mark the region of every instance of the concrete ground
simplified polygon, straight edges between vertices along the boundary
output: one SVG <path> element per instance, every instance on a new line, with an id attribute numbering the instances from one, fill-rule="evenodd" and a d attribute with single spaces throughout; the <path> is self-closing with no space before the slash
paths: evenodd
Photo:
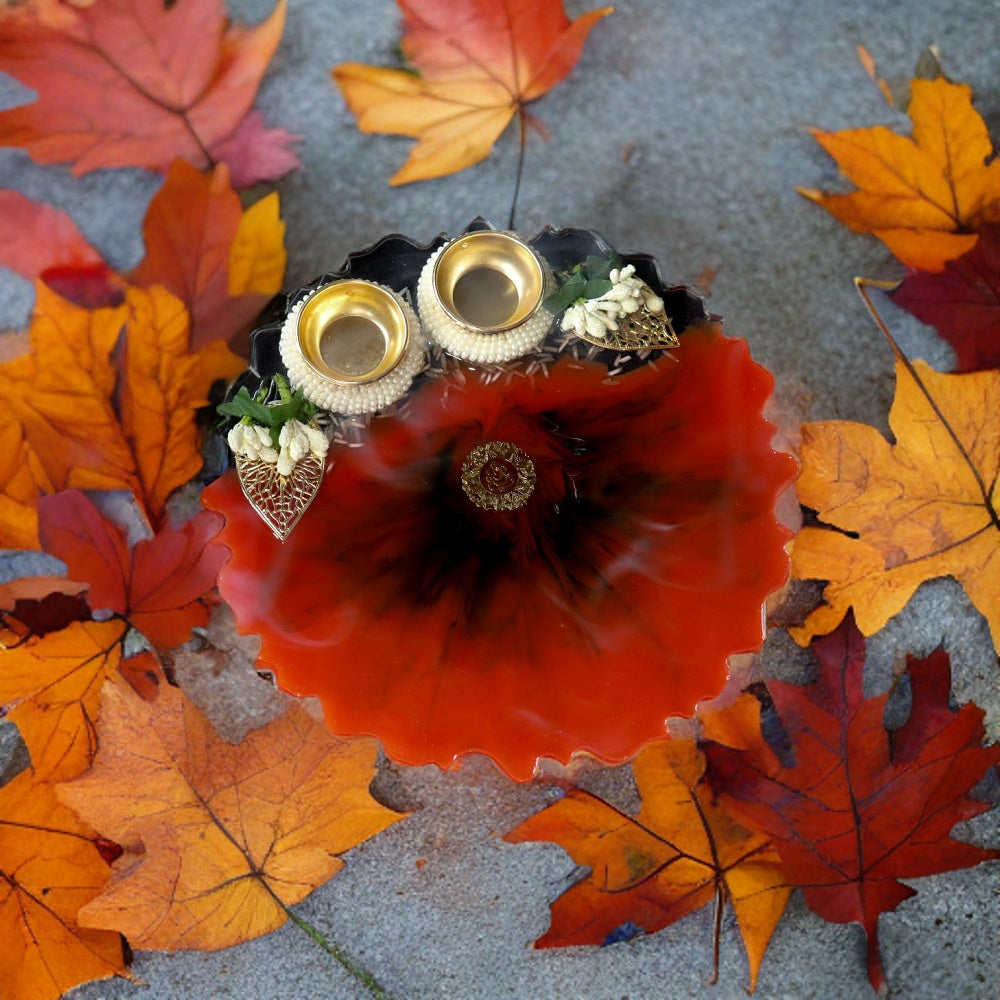
<path id="1" fill-rule="evenodd" d="M 794 192 L 793 185 L 836 187 L 837 170 L 806 130 L 906 122 L 885 106 L 859 64 L 854 46 L 867 45 L 890 82 L 906 81 L 923 46 L 938 43 L 948 75 L 971 84 L 994 136 L 1000 136 L 1000 90 L 997 85 L 1000 4 L 993 0 L 846 0 L 808 3 L 781 0 L 619 0 L 617 12 L 595 28 L 576 74 L 532 108 L 552 134 L 549 144 L 531 135 L 517 228 L 530 236 L 545 225 L 594 227 L 621 250 L 654 253 L 670 281 L 692 282 L 709 267 L 716 272 L 710 306 L 777 377 L 779 403 L 812 419 L 846 418 L 884 427 L 893 391 L 892 356 L 853 291 L 853 276 L 892 277 L 900 270 L 877 241 L 849 233 Z M 556 845 L 506 845 L 500 836 L 548 801 L 544 786 L 512 784 L 481 758 L 452 773 L 383 764 L 374 789 L 383 801 L 414 814 L 349 854 L 346 869 L 297 908 L 401 1000 L 625 1000 L 744 997 L 747 963 L 731 915 L 724 921 L 719 983 L 711 987 L 711 913 L 706 909 L 654 935 L 613 946 L 534 952 L 529 945 L 548 925 L 548 903 L 574 880 L 574 865 Z M 359 134 L 329 78 L 328 69 L 346 59 L 390 65 L 400 32 L 393 0 L 290 0 L 287 29 L 258 101 L 270 122 L 303 136 L 303 167 L 277 184 L 287 225 L 289 288 L 301 284 L 387 232 L 401 232 L 424 242 L 440 231 L 458 232 L 479 214 L 505 223 L 517 154 L 514 132 L 503 137 L 489 161 L 451 178 L 395 189 L 385 183 L 406 156 L 407 140 Z M 882 953 L 893 996 L 901 1000 L 995 997 L 1000 974 L 996 866 L 915 880 L 919 893 L 880 921 Z M 118 982 L 85 985 L 72 995 L 84 1000 L 153 996 L 158 1000 L 354 998 L 365 992 L 293 925 L 265 938 L 218 954 L 138 954 L 133 970 L 148 986 Z M 66 169 L 37 167 L 17 150 L 1 150 L 0 184 L 65 208 L 112 265 L 126 270 L 142 256 L 141 219 L 159 178 L 138 170 L 102 171 L 75 180 Z M 956 698 L 987 705 L 996 737 L 996 659 L 984 623 L 952 580 L 929 584 L 870 646 L 870 689 L 884 689 L 897 654 L 926 652 L 943 641 L 953 654 Z M 824 923 L 795 895 L 771 942 L 755 994 L 761 1000 L 852 1000 L 869 996 L 860 928 Z M 889 308 L 892 326 L 908 352 L 946 366 L 952 353 L 931 331 Z M 0 273 L 0 328 L 25 325 L 33 297 L 28 283 Z M 803 655 L 778 633 L 766 644 L 766 668 L 783 676 L 800 669 Z M 635 801 L 627 768 L 595 776 L 591 785 L 627 807 Z M 988 815 L 962 827 L 962 837 L 997 844 L 997 821 Z M 256 21 L 266 13 L 271 0 L 230 3 L 234 16 Z M 23 100 L 21 89 L 0 79 L 0 102 Z M 597 5 L 589 0 L 566 0 L 571 15 Z M 250 709 L 217 692 L 232 714 Z"/>

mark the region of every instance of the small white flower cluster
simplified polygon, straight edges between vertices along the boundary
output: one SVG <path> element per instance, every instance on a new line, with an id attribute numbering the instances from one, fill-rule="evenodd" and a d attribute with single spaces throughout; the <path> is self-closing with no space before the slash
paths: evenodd
<path id="1" fill-rule="evenodd" d="M 617 330 L 622 316 L 636 312 L 643 306 L 651 313 L 655 314 L 664 312 L 664 302 L 648 285 L 635 275 L 635 266 L 630 264 L 620 269 L 616 268 L 610 271 L 609 277 L 613 287 L 600 297 L 571 305 L 565 310 L 560 324 L 563 331 L 572 331 L 579 337 L 605 338 L 608 332 Z"/>
<path id="2" fill-rule="evenodd" d="M 230 447 L 235 454 L 276 466 L 277 473 L 282 476 L 290 476 L 296 464 L 310 453 L 322 460 L 326 455 L 329 444 L 327 437 L 321 430 L 293 419 L 284 423 L 279 433 L 279 445 L 276 449 L 272 443 L 270 428 L 257 424 L 238 424 L 231 429 L 227 439 Z"/>

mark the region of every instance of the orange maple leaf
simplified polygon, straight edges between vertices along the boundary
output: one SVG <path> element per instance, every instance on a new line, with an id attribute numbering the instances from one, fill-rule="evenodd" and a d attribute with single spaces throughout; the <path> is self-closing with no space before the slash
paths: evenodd
<path id="1" fill-rule="evenodd" d="M 6 408 L 0 408 L 0 543 L 4 548 L 22 549 L 37 548 L 37 523 L 34 508 L 39 492 L 39 485 L 45 474 L 34 460 L 32 451 L 26 442 L 21 424 Z"/>
<path id="2" fill-rule="evenodd" d="M 0 415 L 0 436 L 9 446 L 0 462 L 0 542 L 10 547 L 37 548 L 37 496 L 65 489 L 128 489 L 140 500 L 155 527 L 160 522 L 168 496 L 197 473 L 202 463 L 194 410 L 205 404 L 209 388 L 216 379 L 236 377 L 245 363 L 218 341 L 195 354 L 188 353 L 189 337 L 187 314 L 181 302 L 159 287 L 128 290 L 126 305 L 90 311 L 73 306 L 40 284 L 30 332 L 31 352 L 0 365 L 0 391 L 7 405 Z"/>
<path id="3" fill-rule="evenodd" d="M 859 190 L 844 195 L 803 188 L 797 189 L 855 231 L 870 233 L 882 240 L 902 263 L 921 270 L 940 271 L 946 262 L 962 255 L 976 244 L 975 229 L 986 222 L 1000 221 L 1000 160 L 995 160 L 986 124 L 973 107 L 971 88 L 940 78 L 932 80 L 913 79 L 908 111 L 913 123 L 913 138 L 904 137 L 883 126 L 834 132 L 814 131 L 814 136 Z"/>
<path id="4" fill-rule="evenodd" d="M 28 769 L 0 788 L 0 941 L 0 977 L 7 1000 L 53 1000 L 80 983 L 127 973 L 119 934 L 79 927 L 76 919 L 79 908 L 96 896 L 109 877 L 109 868 L 98 849 L 94 833 L 57 799 L 53 787 Z"/>
<path id="5" fill-rule="evenodd" d="M 989 622 L 995 646 L 1000 646 L 1000 371 L 987 371 L 958 375 L 937 373 L 922 362 L 898 359 L 896 395 L 888 420 L 896 442 L 892 445 L 873 427 L 840 420 L 803 425 L 799 502 L 816 510 L 824 526 L 804 528 L 794 540 L 791 570 L 796 577 L 826 580 L 825 600 L 792 635 L 803 645 L 814 635 L 829 633 L 853 606 L 858 626 L 865 635 L 873 634 L 904 607 L 922 581 L 952 575 L 962 584 L 969 598 Z"/>
<path id="6" fill-rule="evenodd" d="M 390 180 L 394 185 L 455 173 L 486 158 L 515 113 L 562 81 L 576 65 L 592 25 L 613 11 L 609 6 L 592 11 L 570 22 L 563 11 L 561 0 L 398 0 L 404 16 L 403 53 L 419 74 L 355 63 L 342 63 L 332 73 L 362 131 L 403 135 L 419 139 L 404 166 Z"/>
<path id="7" fill-rule="evenodd" d="M 146 289 L 160 284 L 183 301 L 191 318 L 191 349 L 197 349 L 216 339 L 229 340 L 245 331 L 269 298 L 281 289 L 285 268 L 284 223 L 280 220 L 278 194 L 273 192 L 243 210 L 239 198 L 230 185 L 228 166 L 221 164 L 207 176 L 180 159 L 171 165 L 163 185 L 149 203 L 143 227 L 147 256 L 125 277 L 111 270 L 66 213 L 44 203 L 35 202 L 17 192 L 0 190 L 0 264 L 33 281 L 40 278 L 54 291 L 78 305 L 91 308 L 121 304 L 127 282 Z"/>
<path id="8" fill-rule="evenodd" d="M 253 731 L 236 747 L 221 741 L 205 717 L 178 688 L 163 687 L 154 703 L 146 703 L 119 682 L 106 683 L 99 727 L 100 749 L 90 773 L 58 788 L 59 797 L 103 834 L 126 847 L 105 890 L 81 910 L 79 919 L 84 926 L 120 930 L 135 947 L 215 950 L 267 933 L 285 922 L 289 908 L 335 874 L 345 864 L 339 855 L 403 817 L 375 802 L 366 791 L 373 776 L 377 744 L 370 739 L 338 740 L 296 704 L 264 728 Z"/>
<path id="9" fill-rule="evenodd" d="M 571 788 L 562 799 L 530 818 L 505 836 L 507 841 L 551 840 L 563 846 L 578 864 L 588 866 L 592 872 L 552 903 L 552 922 L 548 932 L 535 942 L 536 947 L 611 943 L 635 933 L 657 931 L 714 900 L 718 908 L 728 898 L 732 903 L 749 958 L 751 992 L 755 985 L 762 957 L 790 894 L 772 838 L 737 823 L 702 782 L 706 761 L 694 741 L 677 739 L 651 743 L 633 760 L 633 771 L 643 801 L 638 817 L 632 818 L 596 796 L 579 788 Z"/>
<path id="10" fill-rule="evenodd" d="M 285 269 L 284 226 L 278 215 L 278 193 L 272 192 L 243 212 L 238 195 L 230 187 L 228 168 L 223 163 L 206 176 L 181 159 L 171 165 L 164 183 L 150 203 L 143 225 L 146 257 L 127 277 L 130 282 L 144 288 L 160 283 L 185 303 L 191 318 L 192 348 L 197 349 L 216 339 L 227 340 L 245 331 L 270 297 L 281 289 Z"/>
<path id="11" fill-rule="evenodd" d="M 89 765 L 96 747 L 95 725 L 100 707 L 100 691 L 104 680 L 118 669 L 127 624 L 119 619 L 103 622 L 72 622 L 66 628 L 40 637 L 30 636 L 11 648 L 0 650 L 3 668 L 0 672 L 0 705 L 7 707 L 5 717 L 16 724 L 29 752 L 36 774 L 52 781 L 80 775 Z"/>
<path id="12" fill-rule="evenodd" d="M 229 27 L 222 0 L 188 0 L 180 4 L 151 0 L 100 0 L 57 25 L 43 17 L 23 16 L 6 19 L 0 42 L 0 68 L 38 93 L 38 100 L 0 112 L 0 145 L 20 145 L 40 164 L 70 162 L 76 175 L 102 167 L 138 166 L 163 170 L 178 156 L 201 168 L 224 158 L 239 176 L 240 186 L 275 178 L 298 165 L 297 157 L 287 148 L 293 137 L 279 129 L 265 129 L 250 111 L 261 79 L 278 45 L 284 25 L 286 0 L 280 0 L 269 17 L 255 28 Z"/>

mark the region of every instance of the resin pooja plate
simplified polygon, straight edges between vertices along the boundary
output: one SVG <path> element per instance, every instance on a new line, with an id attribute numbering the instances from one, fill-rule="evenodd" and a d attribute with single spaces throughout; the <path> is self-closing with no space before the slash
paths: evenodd
<path id="1" fill-rule="evenodd" d="M 232 552 L 219 584 L 243 631 L 262 635 L 262 656 L 287 691 L 321 698 L 329 728 L 340 735 L 374 735 L 397 762 L 448 766 L 462 753 L 485 752 L 513 778 L 528 779 L 541 756 L 566 761 L 578 751 L 619 763 L 723 686 L 730 654 L 758 647 L 763 638 L 762 601 L 786 578 L 785 533 L 773 516 L 776 497 L 793 475 L 793 461 L 770 448 L 773 429 L 760 414 L 773 380 L 684 287 L 666 287 L 651 256 L 616 252 L 593 231 L 547 229 L 527 242 L 475 221 L 464 234 L 423 245 L 396 234 L 349 256 L 342 268 L 272 302 L 251 336 L 251 366 L 230 393 L 228 434 L 235 466 L 205 491 L 205 503 L 227 520 L 220 539 Z"/>

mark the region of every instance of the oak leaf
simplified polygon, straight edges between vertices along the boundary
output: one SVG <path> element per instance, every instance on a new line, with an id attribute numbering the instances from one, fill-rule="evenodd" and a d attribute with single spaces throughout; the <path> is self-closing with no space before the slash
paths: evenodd
<path id="1" fill-rule="evenodd" d="M 217 576 L 225 557 L 225 549 L 209 544 L 221 526 L 221 520 L 213 514 L 203 511 L 179 527 L 166 526 L 157 533 L 130 546 L 123 530 L 110 521 L 79 491 L 65 491 L 39 500 L 39 539 L 44 550 L 62 560 L 71 579 L 89 584 L 88 600 L 93 611 L 109 611 L 123 617 L 158 649 L 170 650 L 189 640 L 193 628 L 208 623 L 209 611 L 203 599 L 214 588 Z"/>
<path id="2" fill-rule="evenodd" d="M 0 706 L 6 706 L 6 718 L 15 723 L 29 751 L 34 769 L 38 776 L 54 781 L 78 775 L 89 766 L 96 747 L 95 725 L 100 707 L 100 693 L 103 680 L 118 670 L 127 624 L 116 619 L 104 622 L 84 621 L 73 622 L 63 629 L 40 637 L 30 636 L 11 648 L 0 649 Z"/>
<path id="3" fill-rule="evenodd" d="M 849 617 L 836 632 L 814 643 L 820 674 L 810 687 L 770 681 L 767 686 L 788 737 L 791 760 L 784 763 L 760 736 L 759 703 L 749 695 L 744 697 L 746 723 L 742 729 L 730 723 L 725 742 L 705 745 L 709 780 L 736 814 L 774 837 L 789 881 L 801 887 L 808 905 L 828 922 L 859 922 L 866 934 L 868 975 L 873 987 L 881 991 L 885 984 L 877 936 L 878 918 L 917 892 L 901 880 L 967 867 L 1000 857 L 1000 853 L 951 839 L 951 827 L 990 808 L 968 796 L 968 792 L 1000 757 L 1000 747 L 983 748 L 983 711 L 971 703 L 954 712 L 949 708 L 950 674 L 948 656 L 939 650 L 924 660 L 907 660 L 913 707 L 906 723 L 891 736 L 882 725 L 888 695 L 863 698 L 864 640 Z"/>
<path id="4" fill-rule="evenodd" d="M 977 229 L 986 222 L 1000 222 L 1000 160 L 995 160 L 987 127 L 973 106 L 971 88 L 940 78 L 932 80 L 913 79 L 908 111 L 913 123 L 913 138 L 902 136 L 883 126 L 832 132 L 814 130 L 813 135 L 859 190 L 845 194 L 825 193 L 811 188 L 799 192 L 819 204 L 852 230 L 870 233 L 881 239 L 902 263 L 921 270 L 936 271 L 975 246 Z"/>
<path id="5" fill-rule="evenodd" d="M 1000 368 L 1000 224 L 982 226 L 976 246 L 964 255 L 947 263 L 939 273 L 911 271 L 892 296 L 894 302 L 937 330 L 955 348 L 958 372 Z"/>
<path id="6" fill-rule="evenodd" d="M 53 787 L 28 769 L 0 788 L 0 941 L 0 976 L 6 1000 L 54 1000 L 79 983 L 127 974 L 120 935 L 78 926 L 77 910 L 96 896 L 109 877 L 109 867 L 102 857 L 94 833 L 57 799 Z"/>
<path id="7" fill-rule="evenodd" d="M 795 537 L 791 562 L 794 577 L 825 580 L 824 603 L 790 633 L 801 643 L 832 630 L 852 606 L 860 631 L 870 636 L 903 608 L 923 581 L 950 574 L 962 584 L 971 602 L 988 620 L 995 646 L 1000 644 L 1000 372 L 988 371 L 957 375 L 938 373 L 918 360 L 912 364 L 901 358 L 896 364 L 896 395 L 888 418 L 894 444 L 871 426 L 843 421 L 803 424 L 798 491 L 801 504 L 814 509 L 823 525 L 806 527 Z"/>
<path id="8" fill-rule="evenodd" d="M 7 405 L 0 414 L 0 439 L 10 444 L 0 461 L 0 544 L 37 548 L 37 498 L 64 489 L 127 489 L 139 499 L 154 526 L 161 522 L 166 502 L 173 491 L 190 480 L 201 468 L 200 437 L 195 421 L 195 410 L 206 403 L 209 387 L 217 379 L 236 377 L 245 363 L 217 341 L 195 354 L 189 353 L 188 317 L 181 303 L 162 288 L 128 290 L 125 306 L 88 311 L 72 305 L 39 284 L 31 328 L 31 352 L 0 365 L 0 391 Z"/>
<path id="9" fill-rule="evenodd" d="M 732 902 L 748 955 L 752 992 L 764 951 L 790 895 L 771 837 L 737 823 L 702 780 L 706 761 L 693 740 L 675 740 L 652 742 L 636 756 L 632 764 L 643 806 L 634 819 L 596 796 L 579 788 L 570 788 L 560 800 L 529 819 L 504 836 L 509 841 L 550 840 L 563 846 L 578 864 L 589 866 L 592 872 L 552 903 L 552 922 L 548 932 L 535 942 L 536 947 L 611 943 L 636 933 L 657 931 L 714 900 L 718 908 L 726 898 Z"/>
<path id="10" fill-rule="evenodd" d="M 163 185 L 150 202 L 143 225 L 146 257 L 128 276 L 128 281 L 143 288 L 159 283 L 184 302 L 189 312 L 192 335 L 190 347 L 195 350 L 217 339 L 228 340 L 245 331 L 269 298 L 281 289 L 285 269 L 284 226 L 278 215 L 278 194 L 272 193 L 243 211 L 238 195 L 231 189 L 228 169 L 223 163 L 207 176 L 180 159 L 171 165 Z"/>
<path id="11" fill-rule="evenodd" d="M 220 740 L 205 717 L 178 688 L 163 687 L 154 703 L 146 703 L 118 682 L 105 685 L 99 730 L 100 750 L 89 773 L 59 788 L 60 798 L 107 837 L 126 847 L 105 890 L 81 909 L 79 920 L 86 926 L 118 930 L 140 948 L 216 950 L 266 933 L 285 923 L 287 909 L 335 874 L 345 864 L 339 855 L 403 817 L 372 800 L 367 789 L 373 776 L 377 744 L 370 739 L 339 741 L 297 705 L 234 747 Z"/>
<path id="12" fill-rule="evenodd" d="M 563 80 L 575 66 L 593 24 L 612 12 L 610 6 L 591 11 L 570 22 L 559 0 L 398 0 L 404 17 L 403 53 L 417 73 L 345 62 L 334 69 L 333 76 L 362 131 L 403 135 L 418 139 L 405 165 L 390 180 L 394 185 L 455 173 L 486 158 L 514 115 Z"/>
<path id="13" fill-rule="evenodd" d="M 0 144 L 21 146 L 39 163 L 71 163 L 75 175 L 103 167 L 137 166 L 165 170 L 178 156 L 198 167 L 210 166 L 224 155 L 245 184 L 274 179 L 298 161 L 287 147 L 293 137 L 281 129 L 263 129 L 256 119 L 250 127 L 240 127 L 251 108 L 262 77 L 278 45 L 284 25 L 286 0 L 279 0 L 267 20 L 254 28 L 229 27 L 222 0 L 187 0 L 183 3 L 164 3 L 160 0 L 102 0 L 82 9 L 66 24 L 52 25 L 43 18 L 24 16 L 6 20 L 0 42 L 0 68 L 39 94 L 36 101 L 0 112 Z"/>

